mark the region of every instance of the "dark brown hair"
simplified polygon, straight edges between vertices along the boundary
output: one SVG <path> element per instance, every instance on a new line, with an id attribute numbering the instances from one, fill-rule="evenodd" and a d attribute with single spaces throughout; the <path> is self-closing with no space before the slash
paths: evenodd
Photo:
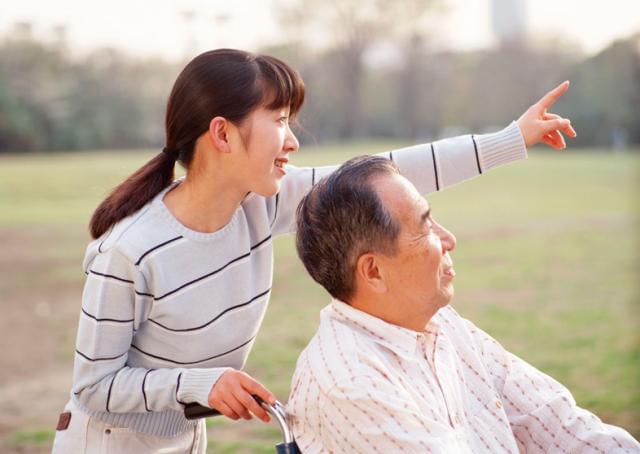
<path id="1" fill-rule="evenodd" d="M 166 148 L 115 188 L 93 213 L 89 227 L 92 238 L 98 238 L 119 221 L 139 210 L 172 182 L 174 178 L 174 167 L 176 160 L 188 170 L 193 158 L 196 140 L 207 131 L 211 119 L 219 115 L 239 126 L 254 109 L 262 105 L 269 110 L 290 106 L 290 117 L 294 118 L 304 102 L 304 84 L 299 74 L 284 62 L 274 57 L 254 54 L 234 49 L 218 49 L 201 54 L 188 63 L 177 78 L 168 100 L 165 122 Z"/>
<path id="2" fill-rule="evenodd" d="M 348 303 L 355 290 L 354 280 L 357 260 L 363 253 L 376 252 L 391 256 L 397 253 L 397 238 L 400 231 L 400 225 L 384 206 L 373 186 L 376 177 L 399 173 L 397 166 L 388 159 L 377 156 L 362 156 L 347 161 L 333 173 L 321 180 L 302 200 L 297 209 L 297 229 L 296 246 L 298 254 L 309 274 L 334 297 Z"/>

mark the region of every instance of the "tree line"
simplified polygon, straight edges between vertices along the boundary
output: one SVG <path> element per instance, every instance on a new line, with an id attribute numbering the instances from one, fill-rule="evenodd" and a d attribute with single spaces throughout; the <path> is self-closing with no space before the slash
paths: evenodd
<path id="1" fill-rule="evenodd" d="M 640 34 L 615 42 L 596 55 L 585 57 L 562 46 L 533 48 L 521 42 L 473 52 L 441 52 L 430 50 L 427 39 L 407 25 L 408 33 L 398 39 L 397 51 L 388 50 L 376 61 L 371 61 L 368 44 L 374 40 L 363 30 L 354 30 L 350 39 L 340 40 L 321 51 L 306 52 L 304 42 L 293 38 L 286 44 L 257 50 L 281 57 L 300 71 L 307 85 L 307 99 L 300 118 L 302 142 L 322 142 L 377 137 L 429 140 L 458 133 L 486 131 L 507 124 L 549 88 L 566 79 L 573 81 L 570 93 L 554 109 L 560 114 L 569 117 L 579 134 L 574 144 L 589 147 L 633 146 L 640 143 Z M 157 58 L 135 59 L 113 49 L 101 49 L 81 58 L 73 57 L 65 42 L 46 42 L 18 34 L 6 36 L 0 41 L 0 153 L 14 152 L 161 147 L 164 142 L 164 110 L 171 86 L 184 63 L 170 63 Z"/>

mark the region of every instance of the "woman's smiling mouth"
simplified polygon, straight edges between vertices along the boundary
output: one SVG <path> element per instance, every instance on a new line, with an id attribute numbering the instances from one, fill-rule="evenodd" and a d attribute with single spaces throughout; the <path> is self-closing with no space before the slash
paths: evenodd
<path id="1" fill-rule="evenodd" d="M 288 163 L 288 159 L 286 158 L 276 158 L 274 161 L 274 165 L 280 169 L 284 170 L 284 165 Z"/>

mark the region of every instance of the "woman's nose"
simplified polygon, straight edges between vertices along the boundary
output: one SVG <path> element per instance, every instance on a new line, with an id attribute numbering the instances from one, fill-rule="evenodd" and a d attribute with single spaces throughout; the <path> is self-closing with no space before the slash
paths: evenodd
<path id="1" fill-rule="evenodd" d="M 289 127 L 287 136 L 285 140 L 285 151 L 290 152 L 294 152 L 298 151 L 299 147 L 299 142 L 297 138 L 293 132 Z"/>

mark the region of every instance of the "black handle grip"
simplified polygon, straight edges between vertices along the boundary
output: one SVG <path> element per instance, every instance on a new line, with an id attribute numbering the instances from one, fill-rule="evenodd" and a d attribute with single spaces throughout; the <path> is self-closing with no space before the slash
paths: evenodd
<path id="1" fill-rule="evenodd" d="M 184 412 L 185 418 L 189 420 L 193 420 L 208 417 L 220 416 L 222 414 L 217 410 L 203 406 L 197 403 L 188 403 L 185 407 Z M 253 394 L 252 396 L 260 406 L 263 404 L 263 400 L 257 395 Z"/>
<path id="2" fill-rule="evenodd" d="M 208 417 L 218 416 L 222 414 L 217 410 L 207 407 L 201 405 L 197 403 L 188 403 L 185 407 L 184 412 L 185 418 L 189 420 L 193 420 Z"/>

